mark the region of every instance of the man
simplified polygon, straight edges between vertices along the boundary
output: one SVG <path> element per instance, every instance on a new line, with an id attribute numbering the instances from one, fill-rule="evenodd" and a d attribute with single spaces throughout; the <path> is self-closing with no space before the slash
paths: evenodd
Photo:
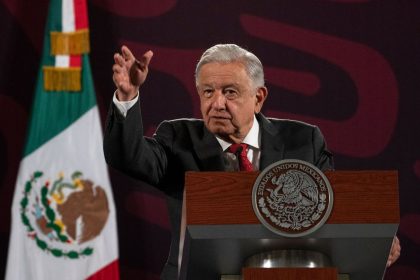
<path id="1" fill-rule="evenodd" d="M 214 46 L 205 51 L 197 65 L 195 74 L 196 86 L 200 99 L 201 111 L 203 119 L 182 119 L 162 122 L 152 138 L 144 137 L 139 98 L 140 87 L 146 80 L 149 64 L 153 55 L 151 51 L 146 52 L 140 60 L 136 59 L 128 48 L 123 46 L 120 54 L 114 54 L 113 79 L 117 88 L 107 119 L 104 142 L 105 157 L 109 165 L 131 176 L 148 182 L 166 193 L 172 229 L 172 240 L 170 254 L 161 279 L 177 279 L 178 250 L 184 175 L 185 171 L 215 171 L 260 170 L 277 161 L 286 158 L 303 160 L 312 163 L 322 170 L 333 169 L 332 155 L 327 149 L 323 136 L 317 127 L 297 121 L 273 119 L 268 119 L 260 113 L 268 92 L 264 84 L 264 75 L 261 62 L 255 55 L 237 45 L 225 44 Z M 237 144 L 245 143 L 235 152 L 230 146 L 237 148 Z"/>

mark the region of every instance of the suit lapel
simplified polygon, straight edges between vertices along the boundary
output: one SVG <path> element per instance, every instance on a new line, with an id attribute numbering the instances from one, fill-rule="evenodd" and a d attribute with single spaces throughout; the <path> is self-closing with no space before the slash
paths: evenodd
<path id="1" fill-rule="evenodd" d="M 284 158 L 284 143 L 282 139 L 282 136 L 273 124 L 260 113 L 256 115 L 258 121 L 260 125 L 261 133 L 261 147 L 260 170 L 264 170 L 267 166 Z M 203 131 L 202 138 L 194 142 L 194 150 L 199 160 L 200 170 L 205 171 L 223 171 L 224 167 L 222 154 L 223 152 L 221 147 L 213 134 L 211 134 L 203 125 Z"/>
<path id="2" fill-rule="evenodd" d="M 256 117 L 259 122 L 261 131 L 261 147 L 260 170 L 262 170 L 271 164 L 280 160 L 284 158 L 284 143 L 282 139 L 282 136 L 273 124 L 260 113 Z"/>
<path id="3" fill-rule="evenodd" d="M 194 143 L 194 149 L 197 156 L 199 160 L 200 170 L 205 171 L 223 171 L 224 167 L 222 153 L 222 149 L 220 145 L 213 134 L 211 134 L 203 125 L 203 137 Z"/>

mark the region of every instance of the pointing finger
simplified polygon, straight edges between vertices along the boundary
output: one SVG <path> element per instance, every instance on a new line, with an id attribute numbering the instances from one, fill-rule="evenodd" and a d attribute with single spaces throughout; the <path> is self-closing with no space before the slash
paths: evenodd
<path id="1" fill-rule="evenodd" d="M 124 45 L 121 49 L 122 55 L 124 59 L 124 60 L 128 61 L 126 60 L 134 60 L 135 58 L 133 54 L 130 50 L 129 48 Z"/>
<path id="2" fill-rule="evenodd" d="M 120 54 L 116 53 L 115 55 L 114 53 L 114 58 L 115 64 L 120 65 L 118 66 L 124 67 L 125 65 L 125 61 L 124 59 Z"/>

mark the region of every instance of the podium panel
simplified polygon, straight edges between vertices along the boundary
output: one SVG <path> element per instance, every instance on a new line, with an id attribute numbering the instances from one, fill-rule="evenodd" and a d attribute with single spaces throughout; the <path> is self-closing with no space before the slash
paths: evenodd
<path id="1" fill-rule="evenodd" d="M 307 236 L 296 238 L 286 238 L 275 234 L 263 226 L 253 212 L 251 200 L 252 186 L 259 172 L 188 172 L 186 176 L 182 228 L 181 232 L 180 279 L 194 279 L 213 280 L 220 279 L 220 275 L 229 275 L 240 274 L 245 259 L 255 254 L 272 250 L 296 249 L 317 251 L 329 256 L 338 273 L 349 274 L 351 280 L 380 280 L 383 276 L 387 259 L 393 238 L 396 233 L 399 221 L 398 176 L 396 171 L 333 171 L 325 173 L 334 190 L 334 206 L 327 222 L 318 230 Z"/>

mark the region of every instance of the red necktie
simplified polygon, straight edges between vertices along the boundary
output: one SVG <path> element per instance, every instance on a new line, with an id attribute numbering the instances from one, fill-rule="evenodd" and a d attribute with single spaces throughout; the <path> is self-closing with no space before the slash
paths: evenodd
<path id="1" fill-rule="evenodd" d="M 229 152 L 233 153 L 237 156 L 239 163 L 240 171 L 253 171 L 253 166 L 251 162 L 249 160 L 247 156 L 248 146 L 247 144 L 242 143 L 240 144 L 232 144 L 228 149 Z"/>

